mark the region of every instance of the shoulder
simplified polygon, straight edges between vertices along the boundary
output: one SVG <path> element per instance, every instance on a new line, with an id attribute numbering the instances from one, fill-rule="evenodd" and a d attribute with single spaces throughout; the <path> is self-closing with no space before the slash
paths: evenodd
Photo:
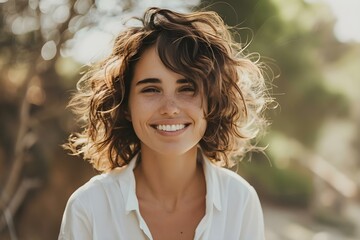
<path id="1" fill-rule="evenodd" d="M 255 189 L 250 185 L 248 181 L 232 170 L 211 164 L 212 167 L 211 167 L 217 182 L 218 182 L 220 188 L 224 195 L 229 196 L 235 196 L 240 197 L 244 200 L 248 200 L 248 198 L 257 198 L 257 195 Z"/>
<path id="2" fill-rule="evenodd" d="M 78 201 L 85 203 L 91 200 L 98 198 L 103 195 L 104 192 L 109 192 L 109 190 L 114 189 L 120 184 L 121 179 L 126 177 L 126 170 L 127 166 L 121 168 L 117 168 L 107 173 L 100 174 L 93 177 L 83 185 L 78 188 L 69 198 L 69 203 Z"/>
<path id="3" fill-rule="evenodd" d="M 219 181 L 236 186 L 238 186 L 244 188 L 251 189 L 252 187 L 246 180 L 237 173 L 227 168 L 222 167 L 211 164 L 216 176 L 218 177 Z"/>
<path id="4" fill-rule="evenodd" d="M 220 167 L 210 163 L 208 168 L 208 172 L 213 177 L 209 178 L 210 181 L 210 190 L 213 194 L 214 202 L 218 210 L 217 221 L 231 223 L 226 226 L 234 226 L 235 223 L 239 227 L 236 232 L 232 228 L 230 232 L 231 232 L 237 236 L 236 239 L 264 239 L 263 234 L 263 218 L 261 205 L 257 194 L 255 190 L 245 179 L 235 172 L 229 169 Z"/>

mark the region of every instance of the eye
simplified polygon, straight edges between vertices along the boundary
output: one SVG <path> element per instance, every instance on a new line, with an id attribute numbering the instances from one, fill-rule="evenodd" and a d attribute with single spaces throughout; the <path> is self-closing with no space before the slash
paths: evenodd
<path id="1" fill-rule="evenodd" d="M 191 93 L 195 92 L 195 90 L 194 86 L 189 84 L 190 85 L 182 86 L 180 89 L 180 91 L 183 92 L 193 92 Z"/>
<path id="2" fill-rule="evenodd" d="M 157 88 L 153 87 L 148 87 L 143 89 L 142 88 L 141 93 L 157 93 L 161 91 Z"/>
<path id="3" fill-rule="evenodd" d="M 183 82 L 184 83 L 180 85 L 179 90 L 180 92 L 191 93 L 193 95 L 195 95 L 197 91 L 197 86 L 195 82 L 191 80 L 186 80 Z"/>

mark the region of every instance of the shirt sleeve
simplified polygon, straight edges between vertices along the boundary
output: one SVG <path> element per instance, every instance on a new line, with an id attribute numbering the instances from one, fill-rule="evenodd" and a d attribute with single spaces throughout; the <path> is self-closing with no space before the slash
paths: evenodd
<path id="1" fill-rule="evenodd" d="M 68 202 L 65 209 L 63 216 L 59 235 L 58 240 L 88 240 L 92 239 L 91 225 L 89 219 L 88 212 L 84 206 L 79 199 L 71 197 Z"/>
<path id="2" fill-rule="evenodd" d="M 251 187 L 249 196 L 246 202 L 246 205 L 244 209 L 244 222 L 243 222 L 241 234 L 239 240 L 246 240 L 250 239 L 253 240 L 265 240 L 264 225 L 263 213 L 262 210 L 259 198 L 254 188 Z"/>

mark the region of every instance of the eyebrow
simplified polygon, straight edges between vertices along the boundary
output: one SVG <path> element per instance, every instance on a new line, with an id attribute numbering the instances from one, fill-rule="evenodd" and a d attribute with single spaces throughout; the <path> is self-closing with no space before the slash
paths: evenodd
<path id="1" fill-rule="evenodd" d="M 144 78 L 146 79 L 139 80 L 136 84 L 136 86 L 143 84 L 156 83 L 161 83 L 161 80 L 157 78 Z M 178 79 L 176 82 L 176 83 L 181 84 L 189 83 L 192 82 L 188 80 L 184 78 L 185 79 Z"/>
<path id="2" fill-rule="evenodd" d="M 160 79 L 156 78 L 144 78 L 146 79 L 139 80 L 136 84 L 136 86 L 143 84 L 152 83 L 161 83 Z"/>

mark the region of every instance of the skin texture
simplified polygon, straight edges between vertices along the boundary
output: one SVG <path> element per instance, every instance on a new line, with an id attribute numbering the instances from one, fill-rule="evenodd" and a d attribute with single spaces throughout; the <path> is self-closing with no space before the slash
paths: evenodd
<path id="1" fill-rule="evenodd" d="M 160 59 L 154 47 L 149 47 L 143 54 L 135 66 L 133 78 L 131 83 L 129 99 L 129 114 L 128 118 L 132 123 L 135 131 L 141 142 L 141 161 L 134 171 L 136 182 L 136 192 L 139 200 L 140 212 L 149 227 L 154 239 L 193 239 L 195 230 L 205 213 L 205 201 L 206 189 L 204 176 L 201 164 L 197 164 L 197 146 L 204 134 L 207 125 L 203 115 L 207 105 L 200 94 L 195 94 L 193 83 L 185 81 L 184 77 L 166 68 Z M 164 126 L 173 125 L 172 129 Z"/>
<path id="2" fill-rule="evenodd" d="M 201 96 L 198 94 L 194 96 L 194 87 L 184 79 L 184 77 L 168 69 L 164 66 L 156 52 L 155 47 L 151 47 L 145 51 L 136 65 L 130 90 L 129 103 L 130 117 L 135 131 L 141 142 L 142 151 L 148 148 L 159 154 L 176 155 L 180 155 L 186 153 L 198 143 L 203 136 L 206 129 L 206 121 L 204 118 L 203 102 Z M 182 124 L 186 125 L 185 129 L 173 132 L 163 131 L 154 128 L 158 125 L 175 125 Z"/>

